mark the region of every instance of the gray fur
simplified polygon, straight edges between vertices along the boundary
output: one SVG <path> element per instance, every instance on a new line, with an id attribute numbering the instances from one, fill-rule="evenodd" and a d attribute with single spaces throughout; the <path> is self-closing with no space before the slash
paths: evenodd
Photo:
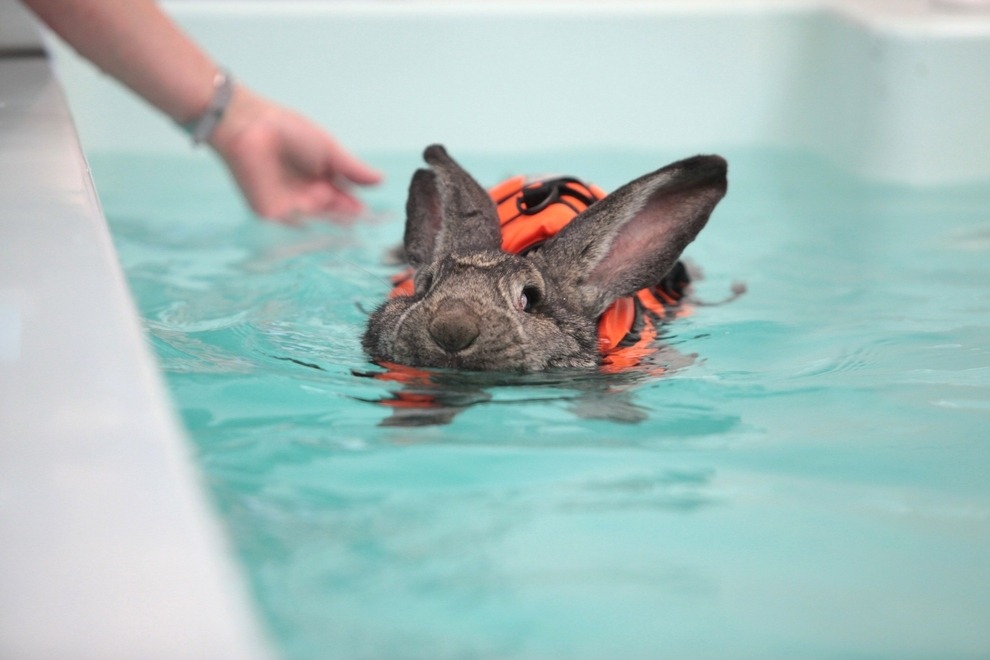
<path id="1" fill-rule="evenodd" d="M 524 256 L 503 253 L 496 209 L 486 191 L 438 145 L 428 147 L 423 156 L 432 169 L 417 171 L 409 190 L 405 250 L 415 270 L 416 291 L 413 296 L 390 298 L 371 315 L 362 345 L 374 360 L 423 367 L 447 367 L 477 370 L 532 371 L 561 367 L 589 367 L 598 365 L 597 318 L 614 300 L 659 282 L 702 228 L 726 189 L 726 162 L 718 156 L 699 156 L 678 162 L 634 180 L 588 208 L 543 247 Z"/>

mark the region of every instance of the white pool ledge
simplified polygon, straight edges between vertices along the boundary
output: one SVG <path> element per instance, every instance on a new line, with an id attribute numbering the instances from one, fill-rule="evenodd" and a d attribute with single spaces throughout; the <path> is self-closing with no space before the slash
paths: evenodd
<path id="1" fill-rule="evenodd" d="M 65 100 L 45 57 L 0 57 L 0 658 L 266 658 L 268 648 L 258 631 L 241 578 L 192 464 L 189 446 L 175 420 L 130 298 Z"/>

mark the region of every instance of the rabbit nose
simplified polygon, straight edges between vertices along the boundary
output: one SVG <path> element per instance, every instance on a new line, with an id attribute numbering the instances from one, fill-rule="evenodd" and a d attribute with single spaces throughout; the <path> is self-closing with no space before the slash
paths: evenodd
<path id="1" fill-rule="evenodd" d="M 465 303 L 461 301 L 452 301 L 429 323 L 428 330 L 430 335 L 438 346 L 450 353 L 455 353 L 464 349 L 471 345 L 480 334 L 480 323 L 477 314 Z"/>

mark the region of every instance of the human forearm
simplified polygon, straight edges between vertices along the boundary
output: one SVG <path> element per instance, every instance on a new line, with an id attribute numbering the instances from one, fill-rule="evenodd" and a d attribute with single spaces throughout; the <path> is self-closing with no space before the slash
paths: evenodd
<path id="1" fill-rule="evenodd" d="M 309 215 L 358 212 L 364 207 L 349 191 L 351 184 L 366 185 L 378 182 L 381 176 L 343 149 L 329 134 L 302 116 L 268 100 L 241 85 L 235 86 L 217 125 L 202 124 L 207 143 L 222 157 L 254 210 L 265 217 L 288 219 Z M 82 55 L 182 125 L 202 118 L 214 95 L 227 87 L 215 88 L 217 68 L 207 55 L 149 0 L 23 0 L 44 22 Z"/>
<path id="2" fill-rule="evenodd" d="M 82 55 L 110 75 L 119 80 L 175 121 L 185 123 L 198 117 L 208 106 L 213 90 L 213 82 L 216 66 L 205 53 L 180 31 L 176 25 L 150 0 L 23 0 L 50 28 Z"/>

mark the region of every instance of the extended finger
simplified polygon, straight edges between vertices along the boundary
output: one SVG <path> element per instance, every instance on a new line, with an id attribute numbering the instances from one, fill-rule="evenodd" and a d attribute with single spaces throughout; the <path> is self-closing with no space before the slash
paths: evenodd
<path id="1" fill-rule="evenodd" d="M 327 136 L 325 143 L 325 171 L 327 176 L 337 180 L 343 179 L 354 184 L 365 185 L 378 184 L 383 178 L 381 173 L 367 165 L 344 148 L 331 137 Z"/>

